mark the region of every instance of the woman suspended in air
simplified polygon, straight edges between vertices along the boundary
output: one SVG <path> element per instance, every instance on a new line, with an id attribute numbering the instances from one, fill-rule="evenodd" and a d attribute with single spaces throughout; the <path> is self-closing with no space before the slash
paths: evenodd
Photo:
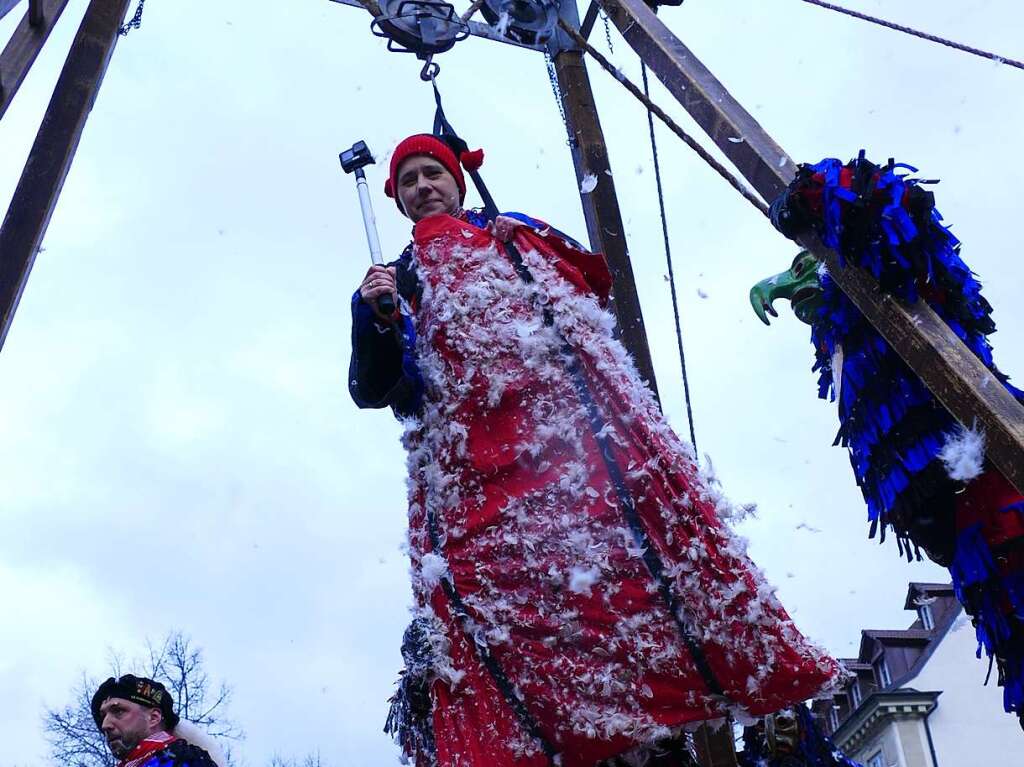
<path id="1" fill-rule="evenodd" d="M 404 422 L 409 474 L 409 546 L 413 567 L 414 615 L 402 646 L 406 666 L 388 723 L 416 767 L 590 767 L 619 756 L 638 756 L 696 722 L 771 713 L 828 691 L 842 674 L 837 663 L 801 635 L 745 551 L 745 545 L 724 523 L 733 509 L 698 468 L 691 448 L 671 431 L 628 354 L 613 336 L 613 317 L 606 308 L 611 282 L 605 260 L 536 218 L 463 209 L 466 187 L 462 168 L 478 169 L 483 153 L 453 150 L 449 139 L 417 134 L 400 143 L 392 157 L 386 191 L 414 225 L 412 242 L 392 265 L 371 267 L 354 298 L 350 391 L 359 407 L 390 407 Z M 375 307 L 382 295 L 393 295 L 400 310 L 385 317 Z"/>

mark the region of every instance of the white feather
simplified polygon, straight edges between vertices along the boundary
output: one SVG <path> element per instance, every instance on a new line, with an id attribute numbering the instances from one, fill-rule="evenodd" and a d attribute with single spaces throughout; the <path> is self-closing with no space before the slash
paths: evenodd
<path id="1" fill-rule="evenodd" d="M 215 738 L 192 722 L 182 719 L 174 729 L 173 734 L 189 743 L 206 751 L 218 767 L 227 767 L 227 758 L 219 743 Z"/>
<path id="2" fill-rule="evenodd" d="M 983 432 L 959 426 L 955 431 L 947 435 L 946 441 L 938 455 L 943 462 L 951 479 L 966 482 L 975 478 L 981 474 L 983 469 L 985 441 Z"/>

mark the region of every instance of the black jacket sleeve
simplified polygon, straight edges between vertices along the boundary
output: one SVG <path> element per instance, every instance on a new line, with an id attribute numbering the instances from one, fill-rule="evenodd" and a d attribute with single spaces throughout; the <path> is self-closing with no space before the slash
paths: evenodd
<path id="1" fill-rule="evenodd" d="M 354 402 L 361 408 L 375 408 L 392 407 L 397 415 L 411 415 L 418 410 L 422 387 L 413 352 L 414 334 L 410 318 L 404 314 L 392 322 L 381 321 L 356 290 L 352 300 L 352 350 L 349 368 L 349 391 Z M 411 264 L 411 250 L 407 249 L 400 259 L 388 265 L 396 267 L 398 292 L 409 306 L 418 300 L 419 284 Z"/>

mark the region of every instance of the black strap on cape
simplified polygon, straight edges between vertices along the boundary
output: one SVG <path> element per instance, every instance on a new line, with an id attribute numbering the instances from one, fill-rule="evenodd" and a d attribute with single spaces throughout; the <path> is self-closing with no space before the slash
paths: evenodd
<path id="1" fill-rule="evenodd" d="M 451 147 L 455 153 L 457 161 L 461 161 L 461 153 L 468 150 L 468 145 L 457 133 L 446 118 L 443 108 L 440 94 L 435 80 L 430 81 L 434 92 L 436 107 L 433 129 L 434 135 L 440 138 Z M 483 202 L 485 215 L 492 220 L 499 215 L 499 211 L 492 196 L 483 181 L 477 169 L 469 172 Z"/>
<path id="2" fill-rule="evenodd" d="M 636 543 L 643 551 L 644 563 L 657 584 L 659 593 L 710 693 L 725 698 L 724 690 L 711 668 L 701 645 L 690 629 L 687 610 L 673 590 L 664 565 L 647 532 L 604 430 L 606 423 L 580 367 L 578 356 L 558 329 L 562 352 L 568 361 L 567 366 L 581 402 L 587 410 L 589 425 L 618 498 L 620 508 Z M 544 736 L 522 700 L 488 648 L 473 641 L 483 663 L 506 699 L 516 712 L 527 731 L 535 738 L 552 761 L 558 752 Z M 436 106 L 433 133 L 452 147 L 457 157 L 469 147 L 458 135 L 445 116 L 437 83 L 432 80 Z M 500 214 L 495 202 L 478 171 L 468 171 L 484 204 L 485 215 L 492 221 Z M 513 242 L 504 242 L 503 246 L 517 273 L 524 283 L 531 284 L 536 280 Z M 442 582 L 445 593 L 461 621 L 466 625 L 472 618 L 452 581 L 445 577 Z M 443 552 L 437 520 L 429 504 L 425 504 L 429 535 L 433 550 L 439 554 Z M 546 307 L 542 310 L 544 323 L 547 327 L 555 327 L 552 310 Z"/>
<path id="3" fill-rule="evenodd" d="M 555 764 L 555 757 L 559 754 L 558 750 L 545 736 L 508 677 L 504 672 L 486 642 L 478 642 L 471 631 L 474 620 L 454 584 L 454 575 L 450 573 L 441 579 L 442 587 L 454 613 L 462 624 L 464 632 L 501 693 L 517 715 L 527 732 L 538 742 L 551 764 Z M 439 554 L 443 553 L 443 546 L 437 518 L 430 504 L 425 504 L 429 536 L 432 550 Z"/>
<path id="4" fill-rule="evenodd" d="M 454 583 L 454 574 L 441 579 L 441 585 L 470 642 L 474 646 L 481 661 L 501 693 L 516 714 L 525 730 L 536 740 L 552 765 L 557 764 L 558 750 L 541 731 L 540 726 L 486 644 L 477 641 L 469 629 L 474 621 Z M 445 117 L 440 94 L 435 80 L 431 79 L 435 97 L 436 109 L 433 132 L 454 150 L 457 162 L 461 162 L 461 154 L 468 150 L 468 145 L 457 134 Z M 443 555 L 443 544 L 436 514 L 430 503 L 424 503 L 432 551 Z M 497 207 L 478 172 L 474 170 L 469 173 L 484 203 L 485 215 L 493 221 L 498 215 Z M 514 260 L 522 264 L 522 257 L 516 251 Z"/>

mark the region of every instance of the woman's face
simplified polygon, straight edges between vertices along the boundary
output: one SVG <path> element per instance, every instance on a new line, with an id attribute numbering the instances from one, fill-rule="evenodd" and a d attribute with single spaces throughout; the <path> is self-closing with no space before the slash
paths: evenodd
<path id="1" fill-rule="evenodd" d="M 402 207 L 410 219 L 414 222 L 431 215 L 456 213 L 460 206 L 459 188 L 454 177 L 440 162 L 427 155 L 415 155 L 404 160 L 397 170 L 397 191 Z"/>

